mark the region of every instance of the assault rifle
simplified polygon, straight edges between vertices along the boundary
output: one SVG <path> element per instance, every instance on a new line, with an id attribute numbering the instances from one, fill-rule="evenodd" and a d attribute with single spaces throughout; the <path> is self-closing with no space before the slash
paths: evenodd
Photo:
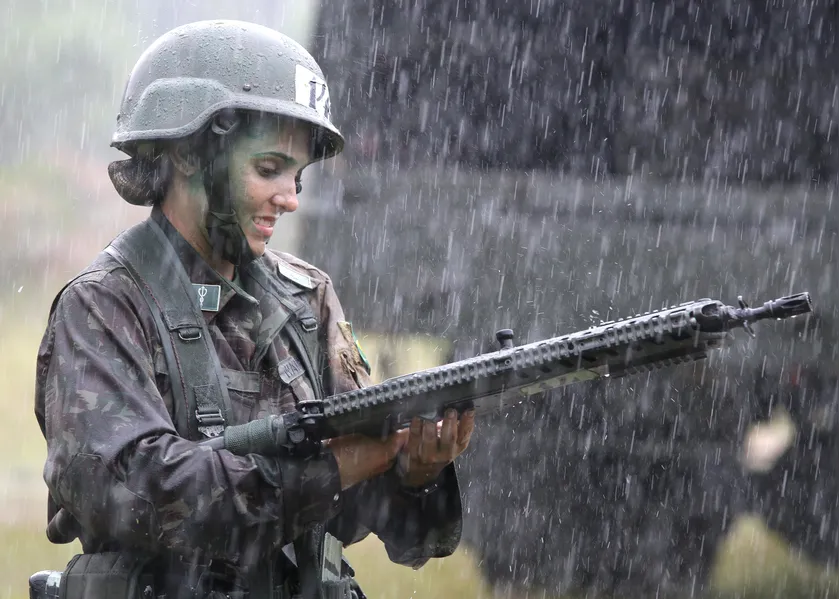
<path id="1" fill-rule="evenodd" d="M 281 416 L 273 416 L 226 428 L 223 435 L 205 442 L 217 449 L 224 448 L 238 454 L 294 451 L 319 440 L 349 434 L 386 435 L 407 425 L 414 416 L 438 420 L 450 407 L 462 411 L 472 408 L 478 413 L 505 409 L 518 404 L 530 396 L 563 386 L 604 377 L 614 378 L 706 358 L 710 351 L 724 347 L 733 338 L 732 331 L 741 328 L 754 337 L 751 323 L 766 319 L 784 319 L 812 312 L 810 294 L 805 292 L 769 301 L 752 309 L 739 297 L 737 308 L 712 299 L 701 299 L 669 308 L 599 325 L 583 331 L 519 346 L 513 345 L 513 332 L 507 329 L 496 332 L 500 350 L 415 373 L 389 379 L 379 384 L 314 401 L 300 402 L 297 412 Z"/>

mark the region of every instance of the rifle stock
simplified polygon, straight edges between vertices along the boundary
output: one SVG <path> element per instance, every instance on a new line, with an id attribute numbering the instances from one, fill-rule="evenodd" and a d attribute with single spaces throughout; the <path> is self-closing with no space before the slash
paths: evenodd
<path id="1" fill-rule="evenodd" d="M 732 331 L 741 327 L 754 336 L 751 324 L 762 319 L 784 319 L 812 312 L 810 293 L 804 292 L 766 302 L 758 308 L 749 308 L 741 297 L 737 308 L 712 299 L 701 299 L 665 309 L 606 323 L 575 333 L 514 347 L 511 330 L 498 331 L 498 338 L 502 347 L 497 351 L 418 372 L 392 378 L 372 386 L 332 396 L 309 406 L 300 406 L 301 414 L 272 417 L 244 425 L 228 427 L 223 436 L 206 442 L 217 448 L 225 448 L 238 453 L 275 453 L 282 448 L 293 449 L 303 437 L 321 439 L 355 433 L 380 436 L 403 427 L 415 416 L 431 419 L 440 418 L 450 407 L 458 410 L 475 409 L 478 414 L 512 407 L 532 395 L 568 385 L 604 377 L 614 378 L 706 358 L 709 352 L 723 347 L 733 339 Z"/>

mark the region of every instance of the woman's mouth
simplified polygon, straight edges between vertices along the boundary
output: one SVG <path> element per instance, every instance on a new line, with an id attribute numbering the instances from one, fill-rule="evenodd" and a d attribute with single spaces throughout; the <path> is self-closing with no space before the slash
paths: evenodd
<path id="1" fill-rule="evenodd" d="M 254 225 L 258 232 L 266 237 L 270 237 L 273 233 L 273 228 L 277 218 L 265 217 L 254 217 L 252 220 Z"/>

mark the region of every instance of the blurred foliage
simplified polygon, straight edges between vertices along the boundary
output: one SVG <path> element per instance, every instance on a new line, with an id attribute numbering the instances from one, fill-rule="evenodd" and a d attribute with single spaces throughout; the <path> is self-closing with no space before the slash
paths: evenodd
<path id="1" fill-rule="evenodd" d="M 123 89 L 125 75 L 139 53 L 137 29 L 129 25 L 116 1 L 78 0 L 66 2 L 8 0 L 0 12 L 0 131 L 4 143 L 0 145 L 0 164 L 26 160 L 31 156 L 61 152 L 64 145 L 76 149 L 107 148 L 111 125 L 116 115 L 115 108 Z"/>
<path id="2" fill-rule="evenodd" d="M 0 309 L 8 311 L 6 304 L 21 293 L 27 302 L 23 307 L 37 305 L 47 309 L 54 293 L 89 261 L 126 222 L 121 216 L 129 206 L 120 202 L 111 188 L 103 163 L 92 162 L 86 154 L 80 152 L 67 155 L 62 161 L 31 157 L 15 165 L 0 165 L 0 194 L 2 198 L 0 226 Z"/>
<path id="3" fill-rule="evenodd" d="M 792 551 L 782 538 L 768 529 L 757 517 L 744 517 L 739 520 L 727 539 L 718 550 L 713 573 L 713 579 L 716 595 L 722 598 L 800 599 L 809 598 L 829 599 L 839 596 L 839 579 L 835 573 L 818 566 Z"/>
<path id="4" fill-rule="evenodd" d="M 73 555 L 81 550 L 77 542 L 70 545 L 52 545 L 46 541 L 44 534 L 45 525 L 36 526 L 29 522 L 9 523 L 0 520 L 0 536 L 3 542 L 0 546 L 0 599 L 28 599 L 28 576 L 40 570 L 61 570 Z"/>

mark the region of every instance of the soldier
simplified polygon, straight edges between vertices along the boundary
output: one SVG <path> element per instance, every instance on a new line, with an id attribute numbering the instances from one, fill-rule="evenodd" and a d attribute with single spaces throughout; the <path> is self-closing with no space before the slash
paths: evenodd
<path id="1" fill-rule="evenodd" d="M 383 439 L 352 436 L 308 445 L 309 451 L 243 456 L 199 444 L 229 426 L 295 410 L 305 412 L 323 397 L 370 384 L 369 369 L 327 274 L 298 258 L 266 249 L 279 217 L 297 209 L 303 168 L 341 152 L 344 139 L 331 121 L 330 95 L 318 64 L 299 44 L 266 27 L 235 21 L 207 21 L 179 27 L 162 36 L 140 57 L 128 80 L 112 145 L 131 157 L 108 167 L 117 192 L 130 204 L 152 206 L 150 218 L 122 234 L 57 296 L 38 355 L 36 414 L 49 448 L 44 474 L 49 490 L 49 540 L 63 544 L 79 537 L 84 551 L 65 570 L 66 599 L 128 593 L 138 584 L 145 597 L 234 597 L 347 596 L 355 586 L 348 565 L 335 559 L 335 552 L 373 532 L 383 541 L 392 561 L 418 568 L 430 558 L 450 555 L 461 538 L 461 503 L 453 461 L 469 444 L 475 414 L 448 413 L 440 422 L 414 420 L 410 428 Z"/>

